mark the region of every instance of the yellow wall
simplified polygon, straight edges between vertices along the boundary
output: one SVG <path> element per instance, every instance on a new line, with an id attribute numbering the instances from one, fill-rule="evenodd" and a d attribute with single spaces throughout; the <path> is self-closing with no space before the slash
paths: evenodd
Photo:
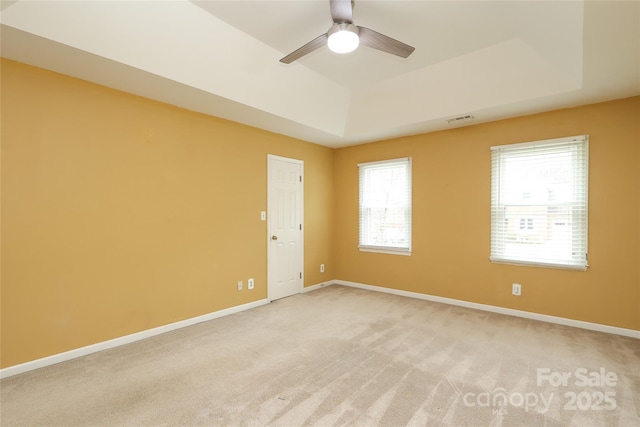
<path id="1" fill-rule="evenodd" d="M 640 96 L 622 100 L 557 111 L 450 130 L 345 148 L 337 150 L 334 164 L 336 224 L 334 238 L 336 278 L 343 280 L 445 297 L 626 328 L 640 330 Z M 588 133 L 590 137 L 589 203 L 589 268 L 587 272 L 496 264 L 489 262 L 490 236 L 490 146 L 563 137 Z M 357 250 L 358 222 L 358 163 L 403 157 L 413 157 L 413 253 L 411 257 L 361 252 Z M 511 296 L 513 282 L 522 283 L 522 297 Z"/>
<path id="2" fill-rule="evenodd" d="M 332 227 L 333 150 L 324 147 L 166 105 L 15 62 L 2 60 L 2 210 L 1 367 L 9 366 L 267 297 L 267 223 L 260 220 L 260 211 L 267 209 L 267 154 L 272 154 L 304 160 L 305 177 L 305 286 L 332 279 L 333 263 L 330 231 Z M 255 277 L 256 290 L 237 292 L 236 282 Z M 327 271 L 320 275 L 319 264 L 326 263 Z"/>
<path id="3" fill-rule="evenodd" d="M 2 60 L 1 87 L 2 196 L 1 293 L 1 367 L 6 367 L 154 327 L 266 298 L 266 222 L 259 221 L 259 212 L 266 209 L 267 153 L 299 159 L 305 162 L 305 286 L 338 279 L 405 290 L 640 330 L 640 97 L 335 150 L 185 110 L 7 60 Z M 590 186 L 589 271 L 580 272 L 490 264 L 489 251 L 490 146 L 586 133 L 590 135 Z M 358 223 L 358 162 L 413 156 L 413 255 L 409 257 L 358 252 L 357 247 Z M 236 281 L 256 278 L 256 290 L 237 292 Z M 523 297 L 517 298 L 510 295 L 511 282 L 523 283 Z M 319 273 L 320 263 L 326 264 L 327 272 Z"/>

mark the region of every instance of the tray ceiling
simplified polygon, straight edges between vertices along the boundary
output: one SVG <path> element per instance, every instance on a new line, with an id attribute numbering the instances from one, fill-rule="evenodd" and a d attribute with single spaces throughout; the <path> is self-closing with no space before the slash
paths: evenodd
<path id="1" fill-rule="evenodd" d="M 175 105 L 331 147 L 336 147 L 431 131 L 640 94 L 640 2 L 525 1 L 355 1 L 354 22 L 413 45 L 416 50 L 407 60 L 362 47 L 353 53 L 339 56 L 324 47 L 287 66 L 278 59 L 328 30 L 331 24 L 328 1 L 2 1 L 2 56 Z M 448 119 L 462 115 L 474 115 L 472 120 L 449 124 Z"/>

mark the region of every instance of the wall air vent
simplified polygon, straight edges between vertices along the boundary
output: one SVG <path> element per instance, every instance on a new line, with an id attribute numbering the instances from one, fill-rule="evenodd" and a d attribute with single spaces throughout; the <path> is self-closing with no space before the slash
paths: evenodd
<path id="1" fill-rule="evenodd" d="M 473 120 L 475 116 L 471 115 L 463 115 L 461 116 L 455 117 L 447 120 L 448 123 L 460 123 L 458 122 Z"/>

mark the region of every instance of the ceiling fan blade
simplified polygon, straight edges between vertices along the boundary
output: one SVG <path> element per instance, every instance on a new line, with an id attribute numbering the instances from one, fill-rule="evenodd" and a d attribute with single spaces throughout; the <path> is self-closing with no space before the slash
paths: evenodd
<path id="1" fill-rule="evenodd" d="M 415 50 L 415 48 L 392 38 L 365 27 L 358 26 L 360 40 L 360 44 L 365 46 L 401 57 L 406 58 Z"/>
<path id="2" fill-rule="evenodd" d="M 279 60 L 280 62 L 288 64 L 308 54 L 321 47 L 326 45 L 328 37 L 326 33 L 325 33 L 299 48 L 288 55 Z"/>
<path id="3" fill-rule="evenodd" d="M 334 23 L 353 23 L 353 4 L 352 0 L 330 0 L 330 5 L 331 15 Z"/>

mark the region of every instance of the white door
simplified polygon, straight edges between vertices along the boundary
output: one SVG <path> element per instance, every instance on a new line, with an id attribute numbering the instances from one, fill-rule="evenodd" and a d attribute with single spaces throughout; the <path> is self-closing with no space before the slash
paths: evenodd
<path id="1" fill-rule="evenodd" d="M 302 292 L 303 284 L 303 234 L 302 230 L 303 206 L 303 161 L 268 155 L 268 227 L 269 231 L 268 266 L 268 284 L 269 300 L 275 300 Z"/>

